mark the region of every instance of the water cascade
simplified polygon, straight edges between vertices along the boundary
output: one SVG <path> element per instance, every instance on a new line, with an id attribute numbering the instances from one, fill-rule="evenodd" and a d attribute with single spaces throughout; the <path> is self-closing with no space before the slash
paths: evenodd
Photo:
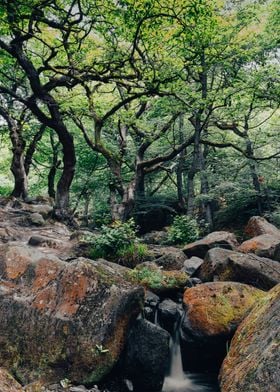
<path id="1" fill-rule="evenodd" d="M 180 344 L 180 330 L 181 320 L 176 325 L 174 331 L 170 344 L 170 366 L 167 374 L 165 378 L 163 387 L 161 392 L 205 392 L 216 391 L 216 387 L 215 390 L 208 386 L 203 379 L 203 376 L 199 375 L 185 373 L 183 369 Z"/>

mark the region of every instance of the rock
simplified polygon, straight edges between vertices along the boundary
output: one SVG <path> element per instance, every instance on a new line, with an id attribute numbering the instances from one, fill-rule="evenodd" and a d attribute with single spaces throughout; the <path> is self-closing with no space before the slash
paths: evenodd
<path id="1" fill-rule="evenodd" d="M 31 236 L 28 242 L 29 245 L 34 246 L 42 247 L 57 248 L 60 246 L 63 246 L 63 243 L 60 242 L 50 238 L 41 236 L 38 236 L 34 235 L 36 236 Z"/>
<path id="2" fill-rule="evenodd" d="M 160 301 L 160 298 L 155 294 L 148 290 L 146 290 L 145 299 L 144 313 L 145 317 L 148 321 L 155 322 L 156 314 L 158 305 Z"/>
<path id="3" fill-rule="evenodd" d="M 229 352 L 223 363 L 220 373 L 220 383 L 222 392 L 238 392 L 243 391 L 262 392 L 266 391 L 273 392 L 278 392 L 280 384 L 280 331 L 279 327 L 280 323 L 280 285 L 277 285 L 257 304 L 239 326 L 235 334 L 230 346 Z"/>
<path id="4" fill-rule="evenodd" d="M 53 207 L 47 204 L 38 204 L 32 205 L 34 204 L 28 204 L 21 202 L 20 203 L 19 207 L 24 211 L 26 211 L 32 213 L 37 213 L 43 216 L 43 218 L 47 218 L 53 210 Z"/>
<path id="5" fill-rule="evenodd" d="M 140 284 L 151 291 L 157 294 L 161 294 L 182 289 L 185 287 L 189 279 L 188 275 L 182 271 L 166 271 L 162 269 L 157 265 L 153 262 L 145 262 L 138 265 L 132 270 L 129 271 L 127 276 L 130 280 L 136 284 Z"/>
<path id="6" fill-rule="evenodd" d="M 178 304 L 170 299 L 165 299 L 159 304 L 158 309 L 158 318 L 160 326 L 166 330 L 171 334 L 174 332 L 174 329 L 177 323 L 181 316 L 180 307 Z"/>
<path id="7" fill-rule="evenodd" d="M 148 233 L 147 233 L 142 236 L 142 241 L 147 244 L 161 245 L 167 241 L 168 235 L 167 231 L 152 231 Z"/>
<path id="8" fill-rule="evenodd" d="M 22 387 L 8 372 L 8 371 L 3 368 L 0 368 L 0 391 L 3 392 L 22 392 L 24 391 Z"/>
<path id="9" fill-rule="evenodd" d="M 212 368 L 216 365 L 218 368 L 226 353 L 226 345 L 233 335 L 237 327 L 258 299 L 265 297 L 265 292 L 250 286 L 238 283 L 230 282 L 214 282 L 200 285 L 186 290 L 183 299 L 186 310 L 181 326 L 182 348 L 191 359 L 191 364 L 192 368 L 198 367 Z"/>
<path id="10" fill-rule="evenodd" d="M 280 238 L 280 230 L 270 223 L 264 218 L 259 216 L 255 216 L 251 217 L 247 225 L 244 230 L 246 235 L 251 238 L 254 237 L 261 235 L 266 234 L 274 236 L 279 236 Z"/>
<path id="11" fill-rule="evenodd" d="M 184 253 L 189 257 L 195 256 L 203 259 L 209 249 L 217 247 L 227 249 L 232 249 L 230 250 L 236 249 L 239 245 L 235 236 L 233 233 L 222 231 L 216 231 L 218 232 L 213 232 L 208 235 L 204 238 L 187 245 L 183 249 Z"/>
<path id="12" fill-rule="evenodd" d="M 191 277 L 197 270 L 201 265 L 203 263 L 203 259 L 202 259 L 198 257 L 194 256 L 184 261 L 184 265 L 182 269 L 184 271 Z"/>
<path id="13" fill-rule="evenodd" d="M 159 266 L 163 267 L 164 270 L 180 270 L 183 266 L 186 257 L 184 253 L 181 249 L 175 247 L 169 246 L 160 246 L 154 245 L 156 246 L 149 246 L 149 251 L 148 260 L 153 261 Z"/>
<path id="14" fill-rule="evenodd" d="M 128 282 L 118 266 L 100 261 L 93 262 L 79 257 L 71 263 L 64 262 L 55 256 L 41 252 L 36 248 L 20 245 L 7 244 L 0 246 L 0 357 L 3 365 L 19 374 L 25 384 L 32 382 L 39 378 L 59 380 L 66 378 L 75 383 L 87 384 L 97 381 L 111 370 L 123 349 L 125 337 L 130 323 L 139 314 L 144 298 L 143 288 L 134 286 Z"/>
<path id="15" fill-rule="evenodd" d="M 41 226 L 45 225 L 45 221 L 42 215 L 38 213 L 33 213 L 29 215 L 28 219 L 30 223 L 36 226 Z"/>
<path id="16" fill-rule="evenodd" d="M 280 235 L 263 234 L 246 241 L 241 244 L 238 249 L 240 252 L 247 253 L 254 253 L 261 257 L 265 257 L 273 259 L 280 261 L 279 255 L 280 239 Z"/>
<path id="17" fill-rule="evenodd" d="M 156 392 L 161 390 L 162 387 L 169 356 L 169 334 L 163 329 L 143 319 L 138 319 L 134 325 L 129 334 L 125 353 L 124 366 L 126 377 L 133 382 L 134 392 L 152 391 Z"/>
<path id="18" fill-rule="evenodd" d="M 218 249 L 211 249 L 207 254 L 203 263 L 195 275 L 204 282 L 216 280 L 219 281 L 233 281 L 248 284 L 263 290 L 268 290 L 280 282 L 280 263 L 266 258 L 262 258 L 252 254 L 244 254 L 232 251 L 216 248 Z"/>

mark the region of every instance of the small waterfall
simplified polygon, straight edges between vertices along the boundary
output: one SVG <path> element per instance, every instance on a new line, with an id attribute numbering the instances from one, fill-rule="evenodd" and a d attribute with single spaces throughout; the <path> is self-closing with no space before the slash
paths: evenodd
<path id="1" fill-rule="evenodd" d="M 167 375 L 165 378 L 163 387 L 161 392 L 204 392 L 209 391 L 208 388 L 202 387 L 194 382 L 190 376 L 183 371 L 183 367 L 181 354 L 180 341 L 180 329 L 182 320 L 182 316 L 181 319 L 176 324 L 172 338 L 170 344 L 170 367 Z"/>

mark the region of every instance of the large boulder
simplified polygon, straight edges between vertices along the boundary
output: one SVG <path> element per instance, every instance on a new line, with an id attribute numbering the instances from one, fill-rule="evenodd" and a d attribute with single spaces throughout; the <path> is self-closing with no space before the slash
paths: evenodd
<path id="1" fill-rule="evenodd" d="M 217 247 L 221 248 L 230 249 L 232 250 L 237 248 L 239 244 L 234 234 L 229 232 L 223 231 L 216 231 L 218 232 L 213 232 L 208 235 L 202 239 L 187 245 L 183 248 L 184 253 L 189 257 L 195 256 L 203 259 L 209 249 Z"/>
<path id="2" fill-rule="evenodd" d="M 157 265 L 162 267 L 165 270 L 180 270 L 183 266 L 186 259 L 184 252 L 180 249 L 175 247 L 169 246 L 163 246 L 156 245 L 152 246 L 149 246 L 149 250 L 147 260 L 154 261 Z"/>
<path id="3" fill-rule="evenodd" d="M 280 261 L 279 253 L 280 241 L 280 236 L 278 235 L 266 234 L 262 234 L 246 241 L 241 244 L 238 249 L 240 252 L 247 253 L 254 253 L 261 257 L 265 257 Z"/>
<path id="4" fill-rule="evenodd" d="M 229 352 L 223 363 L 220 373 L 220 383 L 222 392 L 238 392 L 242 391 L 255 392 L 262 392 L 266 391 L 273 392 L 278 392 L 280 384 L 280 331 L 279 327 L 280 323 L 280 285 L 278 285 L 270 291 L 267 296 L 262 299 L 258 303 L 240 325 L 237 330 L 231 343 Z"/>
<path id="5" fill-rule="evenodd" d="M 135 392 L 151 391 L 156 392 L 161 391 L 168 362 L 169 356 L 169 334 L 163 329 L 143 319 L 138 319 L 129 334 L 125 355 L 124 367 L 127 378 L 132 381 Z"/>
<path id="6" fill-rule="evenodd" d="M 200 285 L 186 290 L 183 299 L 186 310 L 181 326 L 182 348 L 189 356 L 192 351 L 191 360 L 191 366 L 198 364 L 198 369 L 201 365 L 206 367 L 215 365 L 219 366 L 226 353 L 226 344 L 231 338 L 237 327 L 257 300 L 264 297 L 265 292 L 250 286 L 238 283 L 230 282 L 214 282 Z"/>
<path id="7" fill-rule="evenodd" d="M 200 279 L 204 282 L 214 281 L 233 281 L 251 285 L 263 290 L 268 290 L 280 282 L 280 263 L 266 258 L 262 258 L 252 254 L 246 254 L 217 248 L 215 249 L 211 249 L 207 254 L 203 263 L 195 274 Z"/>
<path id="8" fill-rule="evenodd" d="M 67 378 L 74 382 L 87 384 L 97 381 L 110 371 L 122 351 L 130 322 L 135 319 L 141 308 L 144 295 L 143 289 L 133 285 L 124 278 L 124 270 L 113 264 L 100 261 L 93 262 L 87 259 L 79 258 L 70 263 L 63 262 L 54 255 L 46 254 L 35 248 L 22 245 L 7 244 L 0 247 L 0 363 L 8 369 L 12 369 L 24 383 L 29 383 L 40 377 L 57 380 Z"/>
<path id="9" fill-rule="evenodd" d="M 6 369 L 0 368 L 0 391 L 3 392 L 24 392 L 24 391 L 21 385 L 8 373 Z"/>
<path id="10" fill-rule="evenodd" d="M 264 218 L 259 216 L 252 216 L 249 221 L 247 225 L 244 230 L 246 235 L 251 238 L 254 237 L 265 234 L 267 234 L 280 237 L 280 230 L 276 227 L 270 223 Z"/>

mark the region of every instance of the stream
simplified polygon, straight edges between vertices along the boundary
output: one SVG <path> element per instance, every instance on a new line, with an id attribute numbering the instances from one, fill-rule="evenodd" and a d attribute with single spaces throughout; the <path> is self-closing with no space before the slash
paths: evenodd
<path id="1" fill-rule="evenodd" d="M 184 372 L 183 368 L 180 344 L 180 326 L 181 322 L 179 321 L 175 327 L 174 333 L 170 342 L 170 366 L 165 378 L 163 387 L 161 392 L 218 392 L 219 390 L 217 379 L 216 375 L 207 374 L 203 374 Z"/>

